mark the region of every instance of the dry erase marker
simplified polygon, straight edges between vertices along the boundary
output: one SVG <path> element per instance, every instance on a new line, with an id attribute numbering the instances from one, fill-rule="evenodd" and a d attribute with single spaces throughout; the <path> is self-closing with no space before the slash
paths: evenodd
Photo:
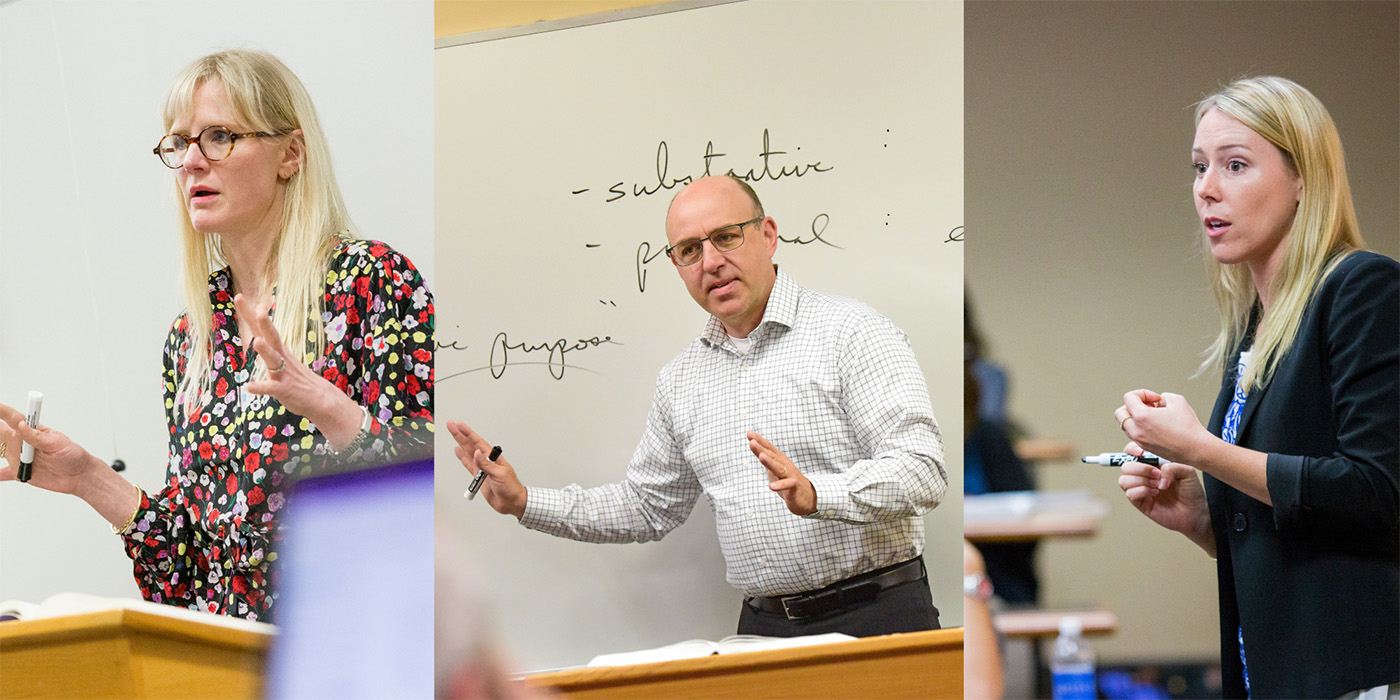
<path id="1" fill-rule="evenodd" d="M 1105 453 L 1095 456 L 1086 456 L 1081 459 L 1082 462 L 1104 466 L 1116 467 L 1131 461 L 1135 461 L 1154 466 L 1160 466 L 1165 460 L 1149 452 L 1144 452 L 1140 458 L 1127 453 Z"/>
<path id="2" fill-rule="evenodd" d="M 43 401 L 43 393 L 32 391 L 28 395 L 28 401 L 25 422 L 33 429 L 38 430 L 40 414 Z M 20 482 L 28 482 L 32 475 L 32 464 L 34 457 L 34 447 L 25 441 L 22 445 L 20 462 L 17 477 Z"/>
<path id="3" fill-rule="evenodd" d="M 473 500 L 478 492 L 487 475 L 484 469 L 479 471 L 473 479 L 469 487 L 467 495 L 468 500 Z M 498 459 L 502 452 L 501 446 L 494 446 L 488 457 L 489 461 L 494 462 Z"/>

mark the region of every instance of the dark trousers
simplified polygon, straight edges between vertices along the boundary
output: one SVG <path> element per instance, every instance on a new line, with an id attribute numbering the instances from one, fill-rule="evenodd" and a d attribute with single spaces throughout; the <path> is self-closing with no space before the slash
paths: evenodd
<path id="1" fill-rule="evenodd" d="M 896 633 L 939 629 L 938 612 L 932 601 L 931 591 L 926 576 L 918 580 L 891 587 L 880 592 L 875 598 L 823 615 L 807 619 L 789 620 L 783 615 L 757 610 L 746 603 L 742 603 L 738 627 L 739 634 L 779 637 L 790 637 L 837 632 L 859 637 L 875 636 Z"/>

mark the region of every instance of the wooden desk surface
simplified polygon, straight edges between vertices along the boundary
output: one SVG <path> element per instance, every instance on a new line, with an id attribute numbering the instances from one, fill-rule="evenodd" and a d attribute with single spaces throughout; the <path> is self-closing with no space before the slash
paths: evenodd
<path id="1" fill-rule="evenodd" d="M 531 684 L 556 688 L 574 698 L 666 699 L 761 698 L 942 698 L 962 696 L 963 628 L 940 630 L 883 636 L 816 646 L 732 654 L 628 666 L 579 669 L 537 674 L 528 678 Z"/>
<path id="2" fill-rule="evenodd" d="M 201 623 L 126 609 L 114 609 L 66 616 L 0 623 L 0 698 L 254 698 L 263 695 L 262 666 L 273 635 Z"/>
<path id="3" fill-rule="evenodd" d="M 1078 462 L 1073 443 L 1067 440 L 1053 439 L 1023 439 L 1016 442 L 1014 450 L 1018 457 L 1025 462 L 1038 463 L 1064 462 L 1073 459 Z"/>
<path id="4" fill-rule="evenodd" d="M 993 623 L 997 630 L 1008 637 L 1019 638 L 1052 637 L 1058 635 L 1058 627 L 1060 619 L 1071 616 L 1080 618 L 1085 635 L 1104 635 L 1116 632 L 1118 621 L 1117 615 L 1110 611 L 1101 609 L 1059 610 L 1037 610 L 999 611 L 993 614 Z"/>
<path id="5" fill-rule="evenodd" d="M 964 538 L 974 542 L 993 542 L 1026 541 L 1048 537 L 1088 537 L 1097 534 L 1103 516 L 1092 514 L 1054 513 L 1038 513 L 1023 517 L 1011 517 L 993 520 L 980 520 L 964 523 Z"/>
<path id="6" fill-rule="evenodd" d="M 110 609 L 96 612 L 0 623 L 0 650 L 8 651 L 30 645 L 44 643 L 69 635 L 80 634 L 95 636 L 112 633 L 123 628 L 155 635 L 167 636 L 188 641 L 260 650 L 265 650 L 271 645 L 272 635 L 209 624 L 192 623 L 184 620 L 128 609 Z"/>

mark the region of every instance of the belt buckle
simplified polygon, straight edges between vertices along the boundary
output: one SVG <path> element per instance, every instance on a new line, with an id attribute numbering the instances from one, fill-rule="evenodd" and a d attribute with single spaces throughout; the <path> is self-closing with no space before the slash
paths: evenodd
<path id="1" fill-rule="evenodd" d="M 792 621 L 802 619 L 802 617 L 794 615 L 790 610 L 788 602 L 798 600 L 801 596 L 793 596 L 786 596 L 779 599 L 782 604 L 783 610 L 787 620 Z"/>

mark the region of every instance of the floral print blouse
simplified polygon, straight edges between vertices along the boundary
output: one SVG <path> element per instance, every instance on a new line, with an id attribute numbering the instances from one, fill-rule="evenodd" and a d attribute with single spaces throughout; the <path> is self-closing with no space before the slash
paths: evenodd
<path id="1" fill-rule="evenodd" d="M 212 400 L 186 414 L 176 393 L 192 347 L 185 314 L 175 320 L 164 348 L 164 395 L 169 428 L 168 484 L 158 493 L 142 493 L 134 521 L 122 534 L 142 595 L 151 601 L 268 622 L 277 597 L 272 566 L 277 557 L 279 512 L 285 504 L 282 490 L 291 478 L 321 472 L 333 457 L 326 439 L 308 419 L 287 411 L 277 400 L 247 392 L 256 354 L 243 349 L 234 310 L 231 272 L 226 268 L 210 275 L 214 383 Z M 427 455 L 432 448 L 434 307 L 432 297 L 412 262 L 383 243 L 345 238 L 337 247 L 326 279 L 323 316 L 326 344 L 322 357 L 305 356 L 306 364 L 371 412 L 371 437 L 354 453 L 334 457 L 343 461 L 383 460 Z"/>

